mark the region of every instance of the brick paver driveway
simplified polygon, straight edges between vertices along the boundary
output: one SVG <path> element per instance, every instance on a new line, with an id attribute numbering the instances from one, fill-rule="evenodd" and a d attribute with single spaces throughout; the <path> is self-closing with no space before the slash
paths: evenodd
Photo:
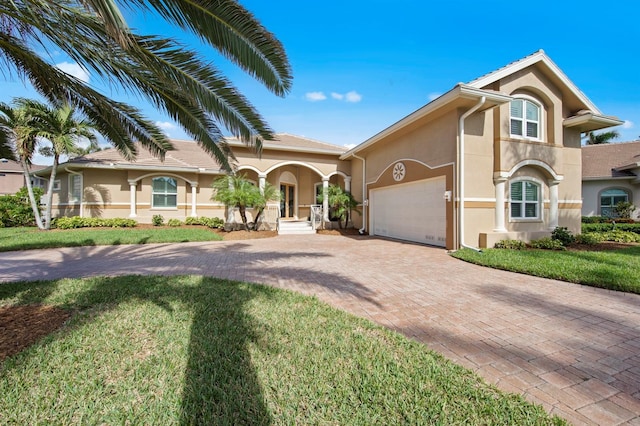
<path id="1" fill-rule="evenodd" d="M 640 424 L 640 296 L 614 292 L 483 268 L 453 259 L 440 249 L 373 238 L 314 235 L 310 236 L 284 236 L 262 240 L 132 246 L 91 247 L 0 253 L 0 282 L 107 274 L 199 274 L 262 283 L 315 295 L 333 305 L 403 333 L 476 372 L 502 389 L 518 393 L 577 424 Z"/>

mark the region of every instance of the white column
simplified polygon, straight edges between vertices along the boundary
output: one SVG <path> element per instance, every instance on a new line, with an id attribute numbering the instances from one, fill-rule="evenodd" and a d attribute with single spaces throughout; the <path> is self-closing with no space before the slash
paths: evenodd
<path id="1" fill-rule="evenodd" d="M 345 191 L 347 192 L 351 192 L 351 182 L 352 178 L 350 177 L 346 177 L 344 178 L 345 186 Z"/>
<path id="2" fill-rule="evenodd" d="M 197 217 L 197 212 L 196 208 L 197 204 L 197 191 L 198 183 L 196 182 L 190 182 L 191 188 L 191 216 L 193 217 Z"/>
<path id="3" fill-rule="evenodd" d="M 136 191 L 137 183 L 138 182 L 129 180 L 130 188 L 130 213 L 129 217 L 133 217 L 132 218 L 137 216 L 136 211 Z"/>
<path id="4" fill-rule="evenodd" d="M 548 182 L 550 193 L 550 198 L 549 221 L 549 230 L 554 230 L 558 225 L 558 217 L 559 213 L 558 202 L 559 204 L 558 195 L 558 184 L 561 182 L 557 180 L 552 180 Z"/>
<path id="5" fill-rule="evenodd" d="M 323 218 L 324 222 L 329 222 L 329 206 L 328 195 L 329 179 L 328 177 L 324 177 L 322 178 L 323 188 Z"/>
<path id="6" fill-rule="evenodd" d="M 505 185 L 507 178 L 503 177 L 494 178 L 495 192 L 495 209 L 494 213 L 495 221 L 494 232 L 506 232 L 505 221 Z"/>
<path id="7" fill-rule="evenodd" d="M 259 176 L 259 187 L 261 194 L 265 195 L 264 194 L 264 191 L 266 179 L 266 174 L 259 173 L 261 174 L 257 175 Z"/>

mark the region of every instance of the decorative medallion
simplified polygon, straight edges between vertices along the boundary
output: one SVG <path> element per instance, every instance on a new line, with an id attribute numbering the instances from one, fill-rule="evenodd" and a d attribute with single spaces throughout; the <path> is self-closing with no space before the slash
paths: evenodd
<path id="1" fill-rule="evenodd" d="M 401 162 L 397 162 L 394 167 L 392 172 L 394 180 L 399 182 L 403 180 L 405 176 L 406 172 L 406 170 L 405 165 Z"/>

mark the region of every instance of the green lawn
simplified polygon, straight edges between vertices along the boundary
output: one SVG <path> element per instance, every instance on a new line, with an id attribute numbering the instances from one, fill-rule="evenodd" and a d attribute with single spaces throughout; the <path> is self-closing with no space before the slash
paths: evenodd
<path id="1" fill-rule="evenodd" d="M 5 251 L 80 246 L 105 245 L 162 243 L 222 240 L 220 236 L 210 229 L 199 227 L 160 227 L 158 228 L 88 228 L 61 230 L 40 231 L 36 228 L 0 228 L 0 252 Z"/>
<path id="2" fill-rule="evenodd" d="M 621 291 L 640 293 L 640 246 L 612 251 L 563 251 L 529 250 L 487 249 L 479 253 L 469 249 L 459 250 L 451 255 L 457 258 L 484 266 L 587 285 Z"/>
<path id="3" fill-rule="evenodd" d="M 560 424 L 564 421 L 549 417 L 541 407 L 526 403 L 521 396 L 502 393 L 467 370 L 430 351 L 425 346 L 366 321 L 331 308 L 315 299 L 263 286 L 194 276 L 166 277 L 125 276 L 0 285 L 0 305 L 43 304 L 61 307 L 74 313 L 63 328 L 0 364 L 0 424 L 349 424 Z"/>

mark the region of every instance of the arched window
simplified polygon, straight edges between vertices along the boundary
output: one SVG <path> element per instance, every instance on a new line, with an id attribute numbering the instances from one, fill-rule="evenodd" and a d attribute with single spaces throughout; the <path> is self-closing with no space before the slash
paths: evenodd
<path id="1" fill-rule="evenodd" d="M 177 208 L 177 183 L 176 179 L 169 177 L 158 177 L 152 179 L 152 208 Z"/>
<path id="2" fill-rule="evenodd" d="M 520 220 L 529 220 L 540 219 L 540 185 L 533 181 L 529 180 L 521 180 L 517 181 L 511 182 L 510 187 L 510 215 L 511 219 Z"/>
<path id="3" fill-rule="evenodd" d="M 519 98 L 511 101 L 510 108 L 510 132 L 511 136 L 521 138 L 534 139 L 538 140 L 541 139 L 540 133 L 541 125 L 541 109 L 540 105 L 532 100 L 523 98 Z"/>
<path id="4" fill-rule="evenodd" d="M 616 205 L 620 202 L 629 202 L 629 193 L 622 189 L 608 189 L 601 192 L 600 197 L 600 215 L 607 217 L 617 217 L 618 215 L 615 209 Z"/>

